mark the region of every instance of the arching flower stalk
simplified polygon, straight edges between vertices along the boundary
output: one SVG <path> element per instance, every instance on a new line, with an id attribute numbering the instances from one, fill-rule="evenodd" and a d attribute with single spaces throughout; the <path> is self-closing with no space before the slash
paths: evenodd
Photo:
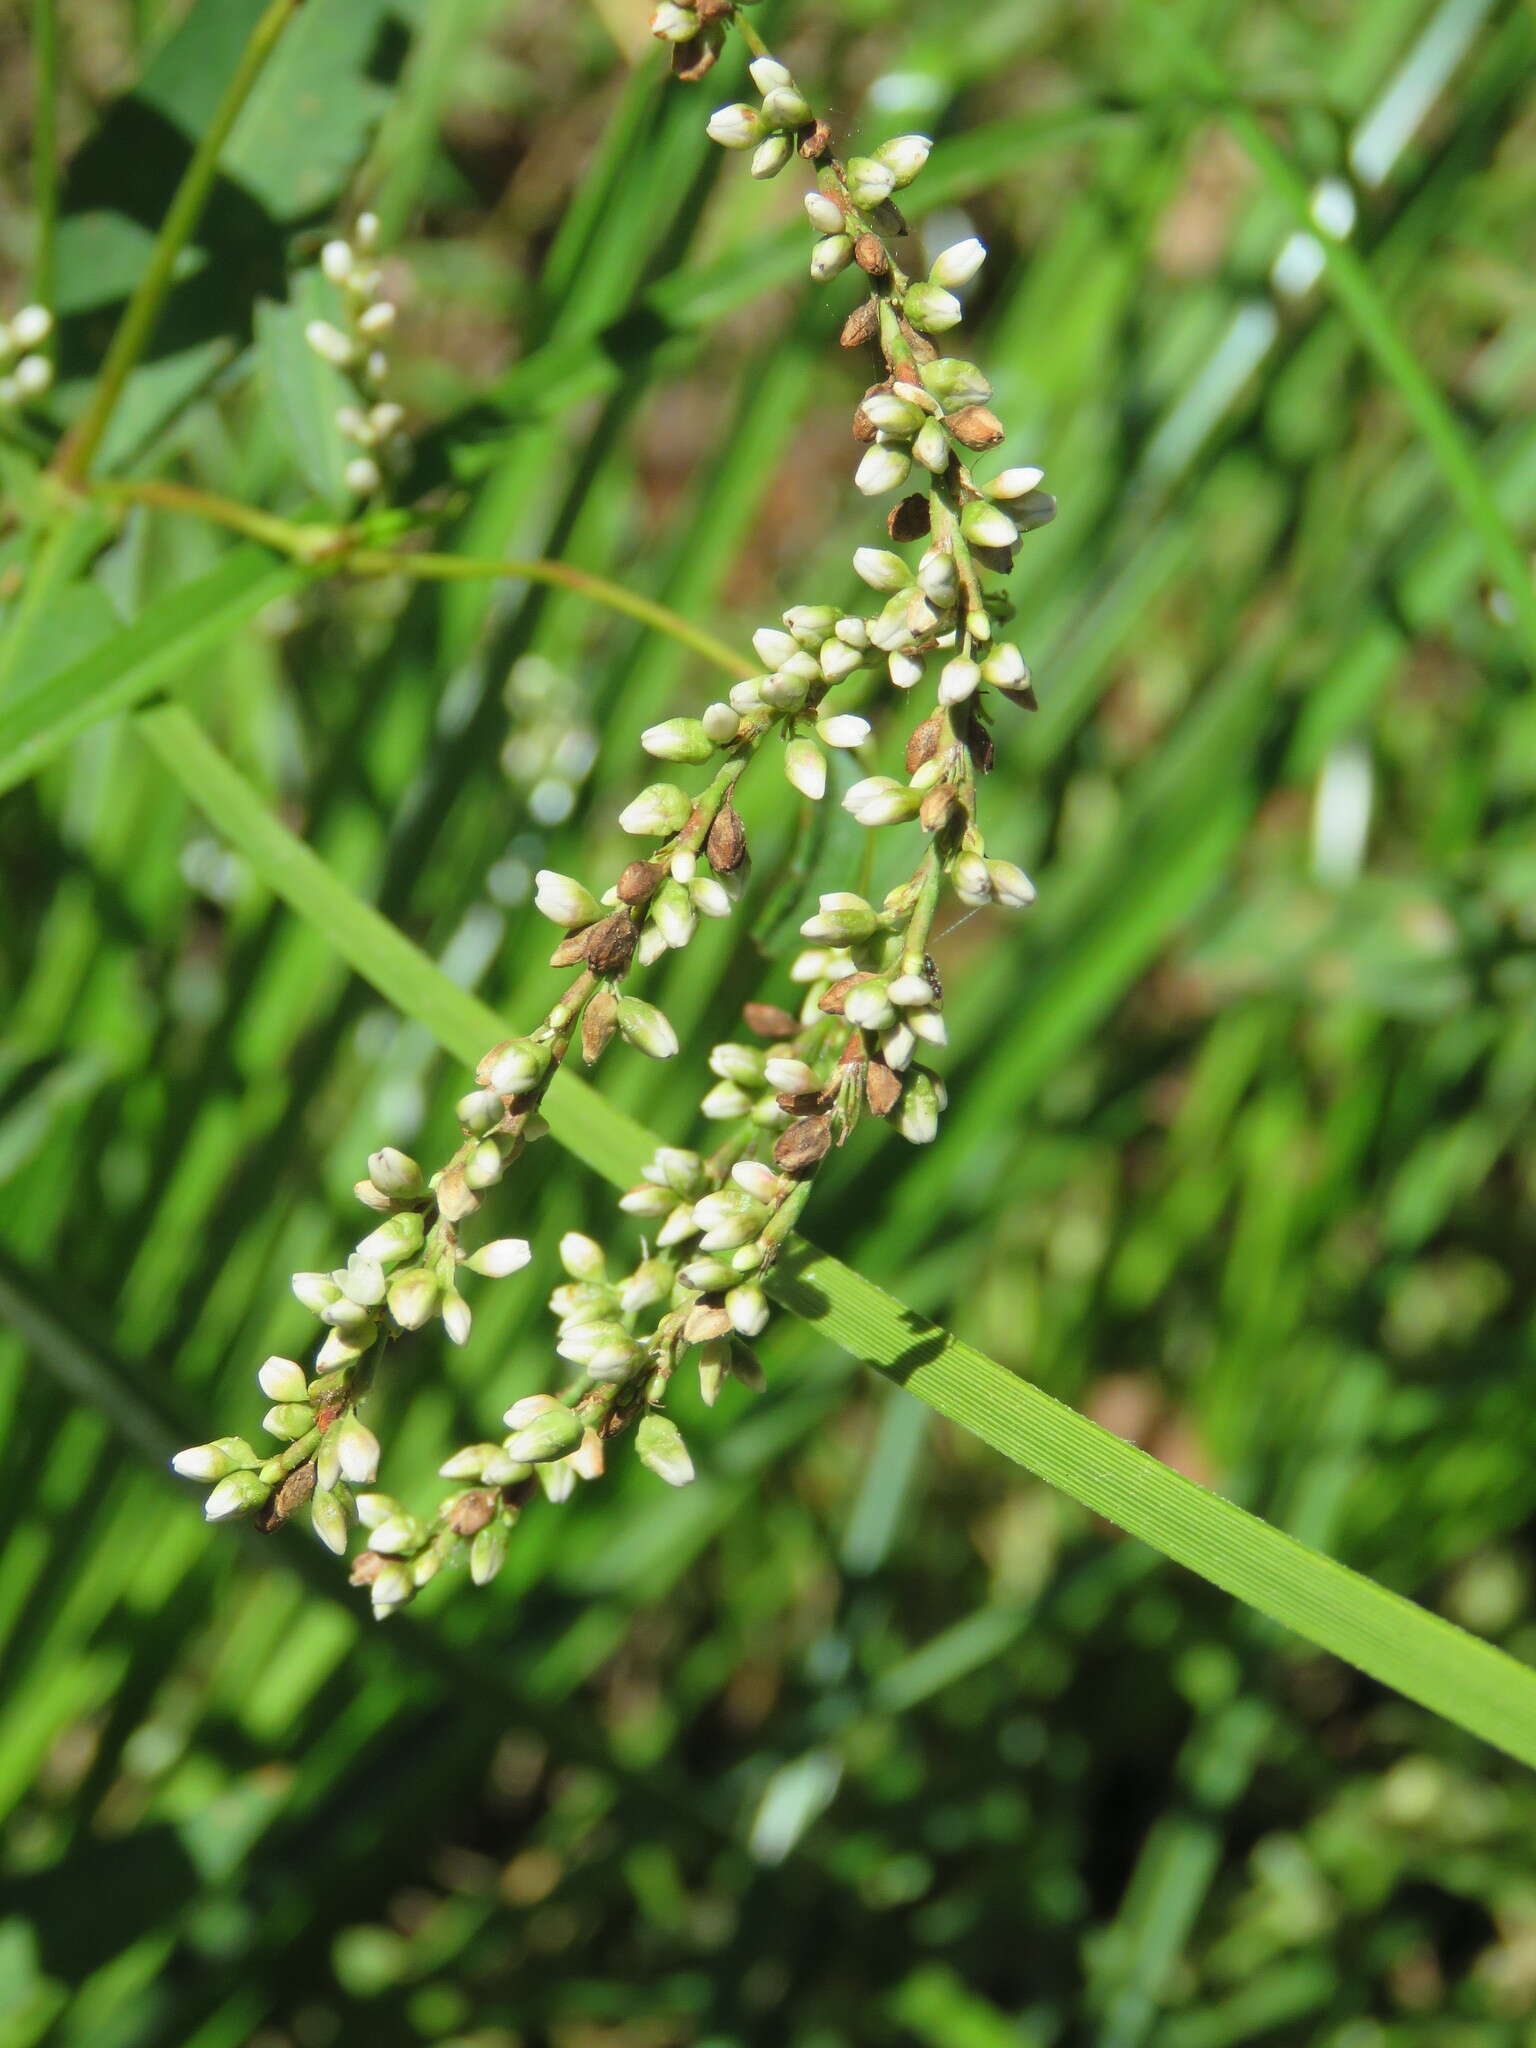
<path id="1" fill-rule="evenodd" d="M 754 176 L 774 177 L 797 158 L 815 169 L 806 203 L 815 279 L 858 266 L 870 293 L 842 327 L 843 346 L 872 349 L 878 374 L 855 409 L 856 487 L 868 497 L 903 491 L 886 522 L 890 546 L 860 546 L 852 565 L 873 596 L 867 613 L 804 604 L 753 637 L 763 669 L 696 717 L 673 717 L 640 735 L 644 750 L 663 763 L 719 766 L 696 797 L 670 781 L 649 785 L 620 814 L 623 828 L 661 842 L 598 899 L 573 877 L 541 872 L 536 905 L 566 932 L 551 963 L 582 970 L 534 1033 L 491 1050 L 459 1108 L 464 1143 L 430 1182 L 397 1153 L 376 1154 L 360 1192 L 385 1217 L 340 1272 L 301 1276 L 302 1294 L 331 1325 L 310 1380 L 290 1361 L 267 1361 L 261 1382 L 276 1404 L 266 1421 L 290 1446 L 270 1461 L 229 1438 L 182 1455 L 177 1468 L 216 1480 L 210 1515 L 251 1509 L 271 1523 L 308 1495 L 321 1538 L 341 1550 L 354 1514 L 370 1536 L 352 1569 L 381 1617 L 395 1611 L 463 1550 L 476 1583 L 495 1577 L 520 1511 L 538 1492 L 558 1502 L 603 1470 L 608 1442 L 632 1428 L 641 1461 L 674 1486 L 693 1478 L 692 1458 L 664 1405 L 677 1367 L 691 1360 L 710 1404 L 728 1377 L 762 1383 L 752 1344 L 769 1321 L 767 1283 L 825 1161 L 867 1115 L 888 1121 L 909 1143 L 932 1142 L 947 1098 L 927 1056 L 946 1042 L 942 990 L 930 946 L 940 906 L 1024 908 L 1035 893 L 1020 867 L 987 851 L 977 789 L 992 763 L 991 694 L 1032 708 L 1029 667 L 1001 631 L 1013 609 L 1001 586 L 1023 536 L 1055 513 L 1038 469 L 1011 465 L 981 482 L 976 467 L 1005 438 L 981 370 L 935 343 L 963 316 L 958 295 L 986 255 L 974 238 L 943 252 L 920 278 L 900 260 L 907 231 L 895 199 L 920 174 L 931 147 L 923 136 L 901 135 L 843 163 L 796 81 L 727 0 L 663 0 L 652 21 L 684 78 L 705 75 L 732 23 L 748 38 L 759 102 L 717 109 L 708 132 L 727 149 L 751 149 Z M 354 1413 L 382 1343 L 437 1316 L 461 1343 L 471 1322 L 457 1275 L 514 1271 L 527 1247 L 506 1238 L 467 1254 L 459 1230 L 539 1128 L 542 1093 L 572 1045 L 592 1064 L 616 1035 L 656 1058 L 679 1050 L 669 1021 L 622 986 L 627 973 L 690 941 L 700 916 L 726 916 L 747 875 L 746 838 L 731 798 L 750 759 L 777 732 L 785 776 L 810 801 L 825 799 L 829 748 L 862 747 L 869 721 L 826 700 L 839 686 L 881 673 L 899 696 L 932 691 L 905 742 L 905 776 L 866 774 L 844 793 L 843 806 L 871 831 L 915 822 L 925 841 L 911 874 L 876 905 L 849 889 L 823 894 L 788 976 L 802 991 L 798 1010 L 749 1003 L 747 1040 L 714 1047 L 700 1114 L 722 1129 L 712 1152 L 662 1147 L 619 1207 L 650 1229 L 630 1270 L 614 1278 L 599 1244 L 574 1232 L 559 1247 L 567 1278 L 551 1295 L 558 1355 L 577 1370 L 563 1392 L 526 1396 L 507 1411 L 503 1438 L 463 1446 L 440 1469 L 455 1487 L 429 1519 L 372 1490 L 378 1449 Z"/>

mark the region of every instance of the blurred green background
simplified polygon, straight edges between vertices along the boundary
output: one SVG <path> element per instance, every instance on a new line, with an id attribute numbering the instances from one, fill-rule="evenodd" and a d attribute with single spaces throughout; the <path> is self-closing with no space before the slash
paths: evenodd
<path id="1" fill-rule="evenodd" d="M 764 1344 L 768 1393 L 676 1402 L 702 1476 L 667 1494 L 629 1460 L 567 1510 L 531 1512 L 492 1591 L 443 1584 L 382 1630 L 307 1533 L 210 1532 L 164 1462 L 174 1445 L 256 1423 L 255 1364 L 306 1337 L 285 1278 L 351 1242 L 361 1155 L 386 1139 L 439 1156 L 464 1078 L 260 889 L 125 723 L 99 728 L 0 806 L 0 1459 L 0 2048 L 311 2048 L 437 2042 L 463 2048 L 1227 2047 L 1492 2048 L 1536 2042 L 1536 1791 L 1525 1771 L 1261 1624 L 781 1322 Z M 1013 460 L 1043 463 L 1062 515 L 1026 544 L 1013 585 L 1042 708 L 1001 718 L 989 837 L 1041 884 L 1028 921 L 978 915 L 946 940 L 952 1115 L 929 1152 L 861 1133 L 813 1205 L 818 1240 L 1107 1425 L 1373 1575 L 1534 1659 L 1532 1311 L 1536 704 L 1502 598 L 1405 409 L 1319 278 L 1320 258 L 1157 29 L 1170 18 L 1220 61 L 1351 239 L 1522 533 L 1536 517 L 1536 15 L 1498 0 L 1265 0 L 1244 9 L 1156 0 L 799 0 L 755 15 L 847 134 L 931 133 L 929 246 L 978 231 L 991 248 L 966 345 L 993 375 Z M 863 368 L 832 345 L 853 284 L 809 290 L 796 177 L 756 186 L 702 136 L 707 112 L 738 92 L 739 52 L 700 88 L 668 84 L 635 5 L 310 0 L 240 130 L 156 348 L 119 421 L 110 462 L 296 514 L 323 504 L 325 469 L 272 339 L 275 301 L 360 194 L 384 216 L 419 466 L 461 552 L 553 552 L 661 597 L 738 644 L 791 601 L 851 599 L 850 548 L 878 526 L 851 488 L 847 417 Z M 207 727 L 336 869 L 518 1026 L 551 998 L 531 870 L 611 871 L 644 723 L 715 695 L 714 680 L 674 645 L 547 590 L 322 585 L 269 610 L 179 682 Z M 77 397 L 255 10 L 244 0 L 66 0 L 60 14 L 62 417 Z M 374 1406 L 398 1491 L 425 1497 L 437 1459 L 547 1377 L 553 1243 L 572 1226 L 633 1244 L 591 1176 L 540 1146 L 494 1210 L 540 1249 L 533 1275 L 481 1294 L 469 1349 L 403 1347 Z M 749 780 L 756 944 L 715 925 L 651 981 L 689 1045 L 727 1036 L 745 996 L 780 997 L 792 923 L 847 871 L 842 827 L 807 842 L 768 767 Z M 209 568 L 229 538 L 192 520 L 134 513 L 100 556 L 90 600 L 119 619 Z M 33 251 L 28 14 L 0 15 L 0 267 L 19 304 Z M 675 1142 L 688 1138 L 699 1069 L 613 1056 L 602 1085 Z"/>

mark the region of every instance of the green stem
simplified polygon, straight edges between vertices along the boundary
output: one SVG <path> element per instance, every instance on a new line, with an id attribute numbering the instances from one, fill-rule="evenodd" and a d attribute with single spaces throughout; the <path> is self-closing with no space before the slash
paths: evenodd
<path id="1" fill-rule="evenodd" d="M 184 512 L 241 534 L 301 562 L 322 566 L 328 557 L 339 557 L 346 544 L 346 530 L 288 520 L 236 501 L 167 480 L 108 480 L 91 485 L 93 495 L 117 502 L 139 503 L 167 510 Z"/>
<path id="2" fill-rule="evenodd" d="M 328 573 L 367 576 L 401 575 L 427 581 L 502 579 L 532 581 L 569 590 L 668 635 L 738 680 L 758 673 L 754 663 L 673 610 L 594 573 L 549 559 L 481 558 L 419 552 L 365 549 L 353 546 L 349 529 L 289 520 L 196 488 L 165 480 L 110 480 L 92 486 L 94 495 L 187 513 L 240 533 L 295 560 Z"/>
<path id="3" fill-rule="evenodd" d="M 33 301 L 52 310 L 55 296 L 55 235 L 58 205 L 57 107 L 59 74 L 59 46 L 57 0 L 33 0 L 32 39 L 34 90 L 32 148 L 32 202 L 35 224 L 31 288 Z M 52 357 L 56 348 L 56 337 L 50 336 L 45 351 Z"/>
<path id="4" fill-rule="evenodd" d="M 491 577 L 524 578 L 564 587 L 669 635 L 739 680 L 758 673 L 758 666 L 668 608 L 587 571 L 562 562 L 526 562 L 425 553 L 394 553 L 389 551 L 350 550 L 341 564 L 348 572 L 361 575 L 401 574 L 426 580 L 449 581 Z"/>
<path id="5" fill-rule="evenodd" d="M 59 477 L 76 486 L 87 476 L 128 378 L 146 350 L 171 286 L 179 257 L 197 227 L 217 177 L 219 159 L 232 128 L 300 0 L 269 0 L 252 33 L 209 125 L 199 141 L 167 211 L 148 262 L 116 329 L 87 409 L 62 445 L 55 465 Z"/>

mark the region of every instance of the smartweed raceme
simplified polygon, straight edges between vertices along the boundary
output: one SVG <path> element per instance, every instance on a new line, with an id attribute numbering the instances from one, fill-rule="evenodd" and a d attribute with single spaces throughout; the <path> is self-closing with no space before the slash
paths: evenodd
<path id="1" fill-rule="evenodd" d="M 993 706 L 1033 704 L 1028 663 L 1005 629 L 1012 609 L 1001 585 L 1025 534 L 1054 515 L 1039 469 L 996 456 L 1005 436 L 983 370 L 948 345 L 986 250 L 969 237 L 918 265 L 900 205 L 931 153 L 927 137 L 904 133 L 842 160 L 808 93 L 726 0 L 662 0 L 651 21 L 684 82 L 705 78 L 730 32 L 746 38 L 755 99 L 714 110 L 707 132 L 762 179 L 801 172 L 814 280 L 858 269 L 869 290 L 842 328 L 841 345 L 875 370 L 853 413 L 858 493 L 894 499 L 883 532 L 855 551 L 852 565 L 871 595 L 862 608 L 799 602 L 752 636 L 759 669 L 697 715 L 668 718 L 637 736 L 659 772 L 622 810 L 619 824 L 642 844 L 605 889 L 547 869 L 537 876 L 536 908 L 560 931 L 550 962 L 573 977 L 531 1030 L 488 1050 L 458 1108 L 462 1142 L 435 1172 L 388 1145 L 371 1155 L 356 1191 L 371 1220 L 343 1266 L 294 1275 L 293 1290 L 326 1329 L 310 1364 L 270 1357 L 258 1371 L 273 1454 L 229 1436 L 181 1452 L 175 1469 L 207 1484 L 210 1520 L 246 1515 L 273 1529 L 306 1504 L 318 1537 L 340 1554 L 359 1523 L 367 1536 L 351 1567 L 381 1618 L 397 1610 L 462 1551 L 477 1584 L 496 1576 L 521 1509 L 540 1493 L 557 1503 L 602 1473 L 610 1440 L 631 1433 L 642 1463 L 673 1487 L 690 1482 L 695 1466 L 666 1402 L 678 1367 L 692 1364 L 707 1404 L 729 1378 L 761 1384 L 754 1344 L 770 1318 L 766 1281 L 805 1208 L 821 1164 L 869 1116 L 915 1145 L 936 1139 L 947 1097 L 937 1065 L 947 1030 L 931 942 L 943 906 L 1026 908 L 1035 891 L 1020 867 L 988 849 L 979 795 L 993 756 Z M 529 1260 L 523 1239 L 480 1235 L 477 1219 L 543 1128 L 541 1099 L 571 1054 L 594 1067 L 618 1039 L 651 1058 L 697 1061 L 703 1139 L 660 1149 L 619 1205 L 644 1231 L 637 1259 L 570 1232 L 558 1247 L 566 1277 L 549 1298 L 566 1385 L 513 1403 L 499 1436 L 457 1449 L 440 1468 L 452 1491 L 422 1515 L 377 1489 L 380 1447 L 359 1412 L 392 1341 L 436 1323 L 460 1345 L 472 1328 L 471 1278 L 508 1278 Z M 868 831 L 915 825 L 922 847 L 910 873 L 876 903 L 852 886 L 823 893 L 784 972 L 783 1001 L 748 1004 L 739 1041 L 683 1049 L 666 1015 L 634 990 L 648 966 L 690 943 L 702 919 L 730 919 L 751 869 L 737 786 L 769 754 L 801 798 L 828 801 L 830 755 L 865 749 L 872 723 L 838 698 L 877 685 L 887 718 L 909 719 L 903 776 L 863 774 L 840 800 Z M 391 303 L 379 294 L 375 221 L 366 215 L 320 253 L 345 319 L 309 325 L 308 344 L 355 384 L 338 424 L 353 448 L 345 480 L 360 501 L 381 495 L 408 453 L 403 414 L 383 393 Z"/>

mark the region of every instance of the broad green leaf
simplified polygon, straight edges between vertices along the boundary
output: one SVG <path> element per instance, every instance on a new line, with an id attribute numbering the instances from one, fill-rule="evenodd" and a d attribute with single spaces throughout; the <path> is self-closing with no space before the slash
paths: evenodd
<path id="1" fill-rule="evenodd" d="M 261 549 L 241 548 L 231 551 L 208 574 L 147 606 L 136 620 L 88 653 L 20 692 L 0 715 L 0 790 L 9 789 L 36 772 L 66 744 L 95 723 L 138 703 L 255 617 L 265 605 L 303 585 L 304 571 L 277 563 Z"/>

